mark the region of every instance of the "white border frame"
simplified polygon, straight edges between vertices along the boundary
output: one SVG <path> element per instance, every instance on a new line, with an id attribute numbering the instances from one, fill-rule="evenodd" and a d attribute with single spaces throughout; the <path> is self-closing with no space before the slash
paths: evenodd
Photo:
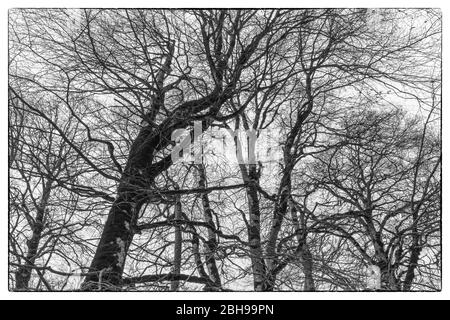
<path id="1" fill-rule="evenodd" d="M 121 1 L 96 0 L 93 6 L 92 1 L 86 0 L 67 1 L 67 0 L 36 1 L 14 0 L 1 1 L 0 19 L 2 23 L 0 33 L 0 63 L 1 67 L 0 78 L 1 98 L 0 117 L 2 124 L 0 159 L 0 260 L 0 299 L 9 300 L 21 299 L 28 300 L 40 299 L 45 300 L 79 300 L 83 299 L 96 300 L 102 299 L 121 300 L 179 300 L 222 300 L 241 299 L 256 300 L 309 300 L 313 299 L 334 300 L 376 300 L 385 299 L 426 300 L 437 299 L 441 300 L 450 297 L 450 258 L 448 238 L 443 231 L 442 238 L 443 252 L 442 292 L 322 292 L 318 293 L 298 292 L 276 292 L 270 293 L 248 292 L 224 292 L 220 293 L 202 292 L 175 292 L 171 293 L 161 292 L 118 292 L 114 293 L 80 292 L 54 292 L 50 293 L 40 292 L 8 292 L 8 248 L 7 237 L 8 215 L 8 167 L 7 163 L 8 155 L 7 121 L 8 113 L 7 106 L 8 58 L 8 43 L 7 39 L 8 8 L 33 7 L 102 7 L 108 8 L 121 7 L 135 8 L 142 7 L 162 7 L 167 8 L 169 4 L 172 8 L 190 7 L 205 8 L 209 7 L 226 8 L 236 7 L 249 8 L 272 7 L 276 5 L 280 7 L 310 7 L 319 8 L 323 7 L 398 8 L 441 8 L 443 17 L 443 93 L 450 93 L 449 80 L 445 79 L 446 55 L 449 51 L 449 43 L 446 38 L 448 30 L 447 24 L 450 13 L 449 1 L 439 0 L 383 0 L 373 1 L 361 0 L 357 2 L 346 0 L 335 1 L 315 0 L 312 5 L 308 5 L 304 2 L 282 0 L 276 2 L 265 0 L 253 0 L 249 1 L 235 0 L 220 1 L 214 0 L 189 1 L 185 0 L 158 1 L 134 0 Z M 444 158 L 449 151 L 450 128 L 447 124 L 449 111 L 443 110 L 442 143 Z M 450 199 L 443 195 L 450 195 L 450 191 L 446 182 L 450 179 L 448 167 L 444 165 L 442 171 L 442 208 L 449 208 Z M 442 211 L 442 222 L 443 230 L 448 231 L 450 216 Z M 446 96 L 443 101 L 447 101 Z"/>

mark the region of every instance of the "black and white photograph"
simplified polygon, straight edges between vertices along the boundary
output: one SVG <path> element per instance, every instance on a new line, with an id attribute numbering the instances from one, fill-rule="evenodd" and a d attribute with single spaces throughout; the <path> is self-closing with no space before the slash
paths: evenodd
<path id="1" fill-rule="evenodd" d="M 443 244 L 442 175 L 442 40 L 443 9 L 436 7 L 382 7 L 378 3 L 338 7 L 338 2 L 319 8 L 295 7 L 196 7 L 131 7 L 119 2 L 116 7 L 85 8 L 74 3 L 70 6 L 46 7 L 10 5 L 4 12 L 5 43 L 3 60 L 8 87 L 3 97 L 8 150 L 4 149 L 4 202 L 2 290 L 11 298 L 15 295 L 74 294 L 114 293 L 119 297 L 130 292 L 147 298 L 175 292 L 186 292 L 175 299 L 196 299 L 196 294 L 208 294 L 220 299 L 241 293 L 249 300 L 258 291 L 301 299 L 301 294 L 353 293 L 355 297 L 394 293 L 401 297 L 409 292 L 439 294 L 443 289 Z M 247 312 L 271 311 L 249 306 Z"/>

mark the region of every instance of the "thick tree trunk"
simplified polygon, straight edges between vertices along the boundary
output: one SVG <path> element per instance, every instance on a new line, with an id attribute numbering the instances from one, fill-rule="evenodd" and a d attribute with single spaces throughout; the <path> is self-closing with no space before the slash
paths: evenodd
<path id="1" fill-rule="evenodd" d="M 119 194 L 110 211 L 98 246 L 90 267 L 91 274 L 86 277 L 83 288 L 86 290 L 117 290 L 117 287 L 120 283 L 127 252 L 133 238 L 132 227 L 142 204 L 139 204 L 132 194 L 119 191 Z"/>
<path id="2" fill-rule="evenodd" d="M 368 204 L 366 211 L 366 218 L 365 216 L 367 231 L 371 238 L 378 263 L 377 264 L 380 269 L 381 275 L 381 289 L 388 291 L 395 291 L 399 290 L 398 281 L 395 276 L 394 271 L 391 264 L 383 242 L 380 233 L 376 231 L 375 227 L 372 220 L 372 213 L 371 204 Z"/>
<path id="3" fill-rule="evenodd" d="M 154 169 L 148 164 L 152 162 L 152 155 L 156 142 L 150 143 L 146 140 L 151 134 L 151 128 L 148 126 L 142 129 L 131 147 L 129 158 L 117 191 L 117 197 L 112 206 L 109 213 L 95 254 L 90 267 L 90 274 L 86 277 L 82 287 L 85 290 L 118 290 L 121 281 L 121 277 L 123 270 L 128 249 L 133 238 L 133 229 L 136 223 L 139 212 L 147 197 L 143 191 L 163 169 Z"/>
<path id="4" fill-rule="evenodd" d="M 381 279 L 381 290 L 388 291 L 399 291 L 400 289 L 397 278 L 395 276 L 394 271 L 396 271 L 392 269 L 390 264 L 388 263 L 386 258 L 383 258 L 378 264 L 379 269 L 380 267 Z"/>

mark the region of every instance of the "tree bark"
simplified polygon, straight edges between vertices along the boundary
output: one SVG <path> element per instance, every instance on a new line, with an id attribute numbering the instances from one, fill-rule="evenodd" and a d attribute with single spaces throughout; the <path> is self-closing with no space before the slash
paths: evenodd
<path id="1" fill-rule="evenodd" d="M 90 267 L 90 274 L 85 279 L 83 286 L 83 290 L 117 290 L 120 283 L 127 252 L 133 238 L 133 230 L 137 220 L 140 209 L 147 199 L 144 189 L 149 186 L 155 177 L 163 171 L 163 167 L 156 168 L 151 166 L 152 158 L 152 154 L 156 143 L 151 144 L 147 142 L 148 136 L 151 135 L 151 128 L 147 126 L 142 129 L 131 147 L 129 158 L 117 191 L 117 197 L 113 204 L 106 221 L 100 241 Z"/>

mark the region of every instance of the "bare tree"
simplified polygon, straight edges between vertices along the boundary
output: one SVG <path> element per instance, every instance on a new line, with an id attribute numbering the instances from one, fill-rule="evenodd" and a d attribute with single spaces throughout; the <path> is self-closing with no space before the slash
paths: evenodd
<path id="1" fill-rule="evenodd" d="M 170 10 L 115 9 L 11 9 L 9 16 L 9 54 L 10 277 L 12 285 L 19 290 L 62 290 L 67 287 L 84 290 L 272 290 L 367 290 L 363 267 L 377 266 L 381 271 L 382 290 L 438 289 L 440 254 L 440 137 L 437 122 L 440 118 L 440 12 L 426 9 Z M 266 131 L 273 131 L 274 148 L 266 147 L 269 160 L 256 159 L 249 150 L 250 143 L 260 144 Z M 238 131 L 247 132 L 247 140 L 241 140 Z"/>

